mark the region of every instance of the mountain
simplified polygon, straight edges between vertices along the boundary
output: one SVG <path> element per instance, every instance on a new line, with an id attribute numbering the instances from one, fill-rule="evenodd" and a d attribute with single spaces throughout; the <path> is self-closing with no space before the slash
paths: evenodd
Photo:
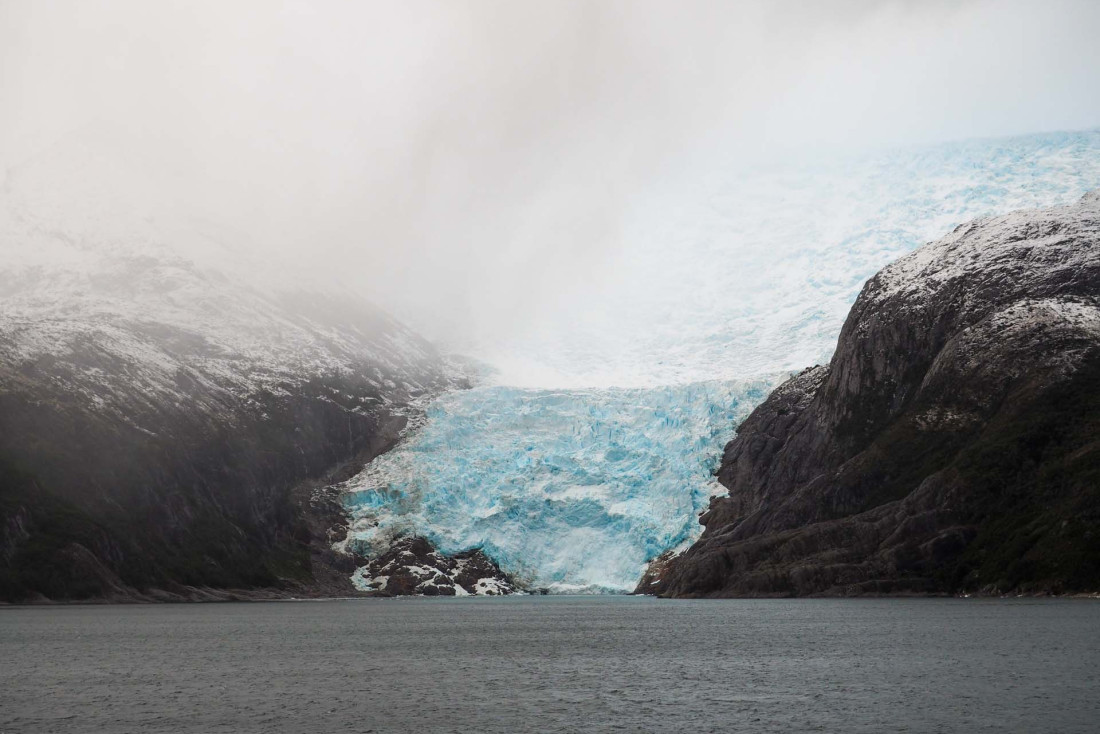
<path id="1" fill-rule="evenodd" d="M 344 509 L 324 487 L 354 474 L 366 461 L 392 445 L 408 420 L 435 394 L 467 384 L 430 344 L 357 296 L 321 292 L 287 278 L 276 284 L 232 251 L 210 258 L 178 254 L 217 250 L 233 237 L 206 223 L 168 218 L 98 195 L 96 173 L 110 167 L 54 156 L 7 175 L 0 203 L 0 462 L 0 599 L 224 599 L 227 589 L 267 589 L 262 594 L 329 594 L 354 592 L 349 577 L 361 559 L 330 549 L 345 523 Z M 49 198 L 54 186 L 72 188 L 72 177 L 87 171 L 70 208 Z"/>
<path id="2" fill-rule="evenodd" d="M 729 494 L 714 499 L 700 520 L 706 530 L 684 553 L 652 563 L 636 591 L 670 597 L 832 595 L 879 593 L 1054 593 L 1100 590 L 1100 272 L 1100 191 L 1071 206 L 1021 212 L 971 222 L 886 267 L 867 282 L 847 317 L 830 364 L 807 369 L 778 387 L 744 422 L 724 453 L 718 478 Z"/>
<path id="3" fill-rule="evenodd" d="M 461 341 L 462 349 L 500 369 L 486 385 L 447 394 L 433 403 L 421 428 L 347 484 L 345 501 L 354 517 L 349 547 L 370 551 L 397 531 L 420 535 L 448 554 L 479 547 L 518 581 L 555 592 L 633 591 L 649 560 L 693 543 L 704 529 L 696 521 L 714 493 L 726 493 L 713 476 L 734 430 L 794 370 L 831 358 L 847 314 L 865 282 L 883 266 L 975 217 L 1070 203 L 1100 184 L 1100 130 L 956 142 L 861 154 L 772 163 L 756 171 L 728 162 L 660 182 L 625 219 L 624 247 L 610 267 L 577 275 L 603 293 L 598 300 L 577 293 L 561 300 L 571 309 L 534 317 L 496 347 Z"/>

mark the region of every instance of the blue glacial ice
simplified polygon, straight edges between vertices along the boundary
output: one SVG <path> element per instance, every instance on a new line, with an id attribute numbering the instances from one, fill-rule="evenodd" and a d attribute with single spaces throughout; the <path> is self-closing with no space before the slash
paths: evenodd
<path id="1" fill-rule="evenodd" d="M 421 532 L 448 553 L 479 546 L 522 581 L 560 591 L 630 591 L 648 559 L 698 537 L 697 514 L 719 488 L 710 475 L 736 426 L 785 373 L 828 359 L 848 309 L 863 282 L 886 263 L 967 220 L 1020 208 L 1069 203 L 1100 184 L 1100 130 L 959 143 L 753 172 L 716 170 L 692 180 L 677 191 L 656 193 L 627 224 L 629 246 L 591 299 L 566 299 L 559 310 L 510 341 L 459 346 L 498 369 L 494 383 L 439 398 L 398 448 L 379 458 L 346 485 L 345 502 L 354 520 L 347 542 L 369 553 L 400 532 Z"/>
<path id="2" fill-rule="evenodd" d="M 477 546 L 526 583 L 562 591 L 619 591 L 632 589 L 648 560 L 697 536 L 697 516 L 718 486 L 712 476 L 725 441 L 732 436 L 733 428 L 767 394 L 775 380 L 714 382 L 646 389 L 544 390 L 490 386 L 449 394 L 431 404 L 424 423 L 400 448 L 380 457 L 347 485 L 346 501 L 355 516 L 351 542 L 365 555 L 383 549 L 396 534 L 421 532 L 446 553 Z"/>

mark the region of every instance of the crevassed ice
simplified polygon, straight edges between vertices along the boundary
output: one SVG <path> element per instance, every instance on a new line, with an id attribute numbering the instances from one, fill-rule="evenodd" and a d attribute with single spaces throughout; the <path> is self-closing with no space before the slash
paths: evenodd
<path id="1" fill-rule="evenodd" d="M 1023 208 L 1072 203 L 1100 183 L 1100 130 L 950 144 L 804 166 L 752 172 L 713 171 L 672 192 L 657 193 L 628 224 L 628 245 L 597 298 L 563 307 L 507 344 L 467 345 L 469 351 L 498 368 L 497 385 L 445 396 L 432 406 L 423 427 L 349 483 L 346 501 L 355 522 L 348 541 L 368 549 L 396 532 L 421 532 L 449 553 L 480 545 L 505 568 L 528 582 L 561 590 L 631 590 L 645 561 L 698 535 L 696 515 L 716 488 L 710 473 L 738 421 L 766 396 L 771 376 L 827 360 L 849 307 L 865 280 L 891 260 L 971 219 Z"/>
<path id="2" fill-rule="evenodd" d="M 570 283 L 569 297 L 545 307 L 519 332 L 477 343 L 455 343 L 453 347 L 499 369 L 498 384 L 540 387 L 639 387 L 717 379 L 737 379 L 781 369 L 799 370 L 831 351 L 848 310 L 866 279 L 897 257 L 971 219 L 1020 209 L 1072 203 L 1100 183 L 1100 130 L 971 141 L 836 159 L 790 162 L 749 170 L 715 164 L 709 170 L 692 170 L 645 193 L 625 215 L 619 250 L 604 263 L 598 277 L 585 276 L 586 287 Z"/>
<path id="3" fill-rule="evenodd" d="M 382 550 L 396 534 L 413 531 L 424 534 L 444 552 L 452 553 L 478 546 L 503 567 L 527 583 L 559 590 L 619 591 L 632 589 L 649 559 L 698 535 L 697 515 L 718 487 L 713 477 L 723 445 L 733 428 L 770 391 L 774 379 L 740 382 L 714 382 L 649 389 L 547 390 L 485 387 L 449 394 L 431 404 L 425 424 L 398 449 L 376 459 L 366 470 L 346 485 L 346 501 L 355 518 L 348 540 L 366 554 Z"/>

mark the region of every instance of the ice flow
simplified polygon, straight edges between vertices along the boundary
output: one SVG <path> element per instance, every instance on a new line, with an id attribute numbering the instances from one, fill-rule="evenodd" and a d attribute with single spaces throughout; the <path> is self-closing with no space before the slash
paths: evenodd
<path id="1" fill-rule="evenodd" d="M 618 591 L 631 589 L 648 559 L 695 536 L 696 516 L 717 486 L 711 473 L 717 465 L 723 439 L 770 390 L 771 380 L 716 382 L 650 389 L 543 390 L 491 386 L 446 395 L 430 407 L 425 424 L 397 449 L 378 458 L 347 486 L 346 501 L 355 517 L 349 540 L 366 554 L 383 549 L 396 534 L 417 531 L 447 553 L 478 547 L 526 583 L 562 591 Z"/>
<path id="2" fill-rule="evenodd" d="M 1024 208 L 1069 203 L 1100 184 L 1100 130 L 951 144 L 762 172 L 755 176 L 718 171 L 694 180 L 665 204 L 655 199 L 631 224 L 631 243 L 600 299 L 602 310 L 563 314 L 516 342 L 469 351 L 501 369 L 497 384 L 448 395 L 431 405 L 425 420 L 398 448 L 376 460 L 344 487 L 353 523 L 347 542 L 369 552 L 400 532 L 421 532 L 447 553 L 480 546 L 505 569 L 528 583 L 560 590 L 630 591 L 648 559 L 697 537 L 697 514 L 717 488 L 711 475 L 725 443 L 779 375 L 829 358 L 843 319 L 864 281 L 888 262 L 969 219 Z"/>

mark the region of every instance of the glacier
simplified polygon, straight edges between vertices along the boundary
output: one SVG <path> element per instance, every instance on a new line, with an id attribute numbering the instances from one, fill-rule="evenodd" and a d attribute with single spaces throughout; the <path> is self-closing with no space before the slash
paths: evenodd
<path id="1" fill-rule="evenodd" d="M 828 360 L 848 309 L 865 280 L 887 263 L 967 220 L 1023 208 L 1071 203 L 1100 183 L 1100 130 L 945 144 L 750 170 L 717 167 L 644 196 L 625 227 L 628 245 L 589 299 L 568 299 L 524 333 L 505 340 L 449 345 L 494 368 L 481 386 L 437 398 L 401 442 L 341 487 L 352 522 L 344 546 L 371 555 L 400 534 L 421 533 L 447 554 L 479 547 L 523 583 L 560 592 L 627 592 L 634 588 L 646 562 L 699 536 L 698 514 L 719 488 L 711 474 L 737 425 L 789 372 Z"/>
<path id="2" fill-rule="evenodd" d="M 724 435 L 767 395 L 775 380 L 764 379 L 741 382 L 713 382 L 648 389 L 544 390 L 489 386 L 449 394 L 430 404 L 425 421 L 398 449 L 381 456 L 345 486 L 345 501 L 355 517 L 348 539 L 354 550 L 369 556 L 384 550 L 397 535 L 414 532 L 424 535 L 446 554 L 479 547 L 524 584 L 560 591 L 621 591 L 632 587 L 650 559 L 695 537 L 695 517 L 718 487 L 713 477 Z"/>

